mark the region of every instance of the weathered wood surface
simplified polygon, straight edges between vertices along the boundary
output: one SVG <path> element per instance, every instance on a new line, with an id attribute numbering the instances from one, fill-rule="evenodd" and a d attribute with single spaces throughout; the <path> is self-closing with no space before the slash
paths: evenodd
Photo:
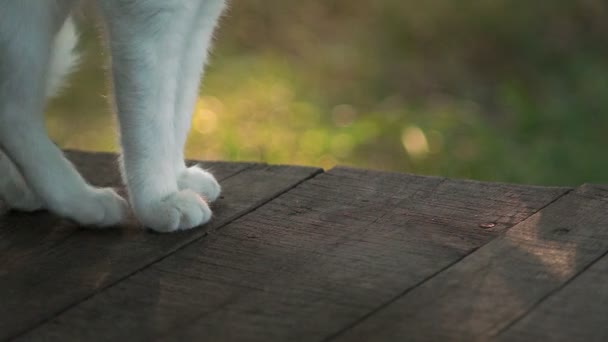
<path id="1" fill-rule="evenodd" d="M 608 193 L 605 188 L 584 186 L 560 198 L 554 203 L 508 231 L 449 269 L 406 294 L 351 330 L 343 336 L 343 340 L 396 339 L 439 341 L 444 340 L 486 340 L 500 335 L 514 322 L 562 287 L 605 254 L 608 250 Z M 608 329 L 608 308 L 603 308 L 603 324 L 590 334 L 605 334 Z M 556 330 L 544 332 L 546 334 L 559 334 Z M 571 314 L 583 314 L 572 310 Z M 608 292 L 608 284 L 603 288 Z M 539 341 L 535 337 L 530 341 Z"/>
<path id="2" fill-rule="evenodd" d="M 549 341 L 608 341 L 608 257 L 605 252 L 603 257 L 571 282 L 541 303 L 525 317 L 507 329 L 499 336 L 500 340 L 509 341 L 519 340 L 534 341 L 544 340 Z"/>
<path id="3" fill-rule="evenodd" d="M 214 206 L 214 219 L 205 228 L 176 234 L 164 235 L 147 232 L 133 224 L 114 230 L 85 230 L 45 213 L 30 215 L 8 215 L 0 218 L 0 340 L 22 333 L 47 320 L 92 295 L 159 260 L 178 249 L 205 235 L 207 231 L 218 228 L 256 208 L 267 201 L 317 173 L 319 169 L 299 167 L 280 167 L 257 164 L 217 163 L 204 163 L 207 168 L 214 170 L 224 189 L 222 197 Z M 120 186 L 120 179 L 114 161 L 116 157 L 109 155 L 90 155 L 73 153 L 69 155 L 85 176 L 95 184 Z"/>
<path id="4" fill-rule="evenodd" d="M 215 207 L 216 219 L 206 227 L 190 232 L 168 235 L 151 234 L 131 224 L 109 231 L 86 231 L 46 214 L 1 216 L 0 221 L 0 340 L 14 338 L 22 340 L 233 340 L 263 341 L 368 340 L 452 340 L 497 338 L 507 340 L 567 337 L 605 340 L 607 333 L 608 299 L 608 188 L 588 185 L 575 189 L 511 185 L 338 168 L 320 174 L 318 169 L 251 164 L 208 163 L 217 173 L 226 192 Z M 101 185 L 117 185 L 120 181 L 110 155 L 71 154 L 90 180 Z"/>
<path id="5" fill-rule="evenodd" d="M 561 258 L 556 258 L 556 266 L 552 267 L 564 274 L 575 268 L 580 276 L 571 279 L 540 303 L 527 315 L 507 328 L 499 335 L 500 340 L 509 341 L 517 340 L 538 341 L 542 339 L 552 341 L 608 341 L 608 194 L 608 187 L 585 186 L 576 192 L 587 198 L 567 210 L 575 210 L 576 216 L 566 220 L 558 226 L 562 235 L 552 247 Z M 602 257 L 596 257 L 603 251 Z M 564 246 L 557 250 L 558 245 Z M 590 263 L 589 260 L 598 260 Z"/>

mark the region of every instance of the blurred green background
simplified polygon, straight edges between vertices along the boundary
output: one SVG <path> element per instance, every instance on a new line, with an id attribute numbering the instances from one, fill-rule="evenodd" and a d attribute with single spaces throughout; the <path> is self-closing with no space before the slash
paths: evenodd
<path id="1" fill-rule="evenodd" d="M 322 166 L 326 168 L 342 164 L 368 168 L 486 180 L 553 185 L 608 181 L 608 43 L 608 2 L 601 0 L 555 1 L 491 0 L 483 1 L 407 0 L 234 0 L 216 35 L 216 44 L 193 119 L 193 126 L 187 148 L 187 157 L 199 159 L 246 160 Z M 99 47 L 94 28 L 84 26 L 82 46 L 84 53 L 83 67 L 71 79 L 72 86 L 50 104 L 47 120 L 53 138 L 61 147 L 108 151 L 117 150 L 114 120 L 107 101 L 103 51 Z"/>

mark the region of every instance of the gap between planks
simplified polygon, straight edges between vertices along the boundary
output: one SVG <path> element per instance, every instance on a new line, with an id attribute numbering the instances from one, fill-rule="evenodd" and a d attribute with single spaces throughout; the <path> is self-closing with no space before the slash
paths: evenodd
<path id="1" fill-rule="evenodd" d="M 122 333 L 146 336 L 148 328 L 171 335 L 187 328 L 204 329 L 225 329 L 218 333 L 238 334 L 235 328 L 263 328 L 254 323 L 256 318 L 269 319 L 267 328 L 277 329 L 272 336 L 291 334 L 300 338 L 321 339 L 357 320 L 407 288 L 414 286 L 499 234 L 502 230 L 520 222 L 552 201 L 566 190 L 464 181 L 447 181 L 441 178 L 411 176 L 338 168 L 313 179 L 267 204 L 213 236 L 167 257 L 160 267 L 151 267 L 87 302 L 38 331 L 38 337 L 50 332 L 75 334 L 106 330 L 104 323 L 114 324 L 115 318 L 124 323 Z M 160 289 L 152 288 L 148 294 L 147 280 L 156 278 L 155 271 L 180 270 L 175 277 L 169 276 L 161 282 L 167 286 L 164 301 L 184 303 L 192 312 L 182 312 L 176 325 L 145 321 L 152 308 L 160 318 L 174 311 L 170 307 L 156 307 L 147 300 L 133 308 L 121 319 L 123 297 L 131 298 L 130 292 L 146 299 Z M 305 325 L 298 324 L 288 331 L 280 324 L 303 318 L 301 308 L 294 307 L 300 298 L 310 304 L 305 312 L 316 310 Z M 180 273 L 185 277 L 202 273 L 208 275 L 187 287 L 194 297 L 183 293 L 186 288 L 173 292 L 173 284 L 181 284 Z M 261 286 L 262 291 L 241 293 L 236 298 L 223 280 L 230 280 L 236 287 L 243 285 Z M 251 267 L 251 273 L 226 269 L 218 275 L 214 266 L 199 261 L 217 261 L 224 266 Z M 263 303 L 265 310 L 277 310 L 283 314 L 274 317 L 258 316 L 250 311 Z M 325 320 L 328 308 L 343 309 L 342 304 L 347 304 L 348 313 L 340 312 L 329 321 Z M 98 308 L 104 308 L 106 316 L 95 322 L 85 318 Z M 490 220 L 498 223 L 495 230 L 480 230 L 478 224 Z M 394 267 L 403 270 L 407 264 L 411 268 L 399 274 L 385 272 Z M 329 281 L 323 276 L 324 272 L 338 276 Z M 183 328 L 182 323 L 190 319 L 197 323 Z M 224 288 L 219 294 L 209 290 L 217 289 L 214 284 Z M 425 241 L 434 243 L 421 249 L 419 245 Z M 219 301 L 231 307 L 213 307 Z M 268 340 L 268 335 L 257 335 L 262 340 Z M 357 283 L 363 280 L 370 280 L 364 286 Z M 321 297 L 324 305 L 315 305 Z"/>
<path id="2" fill-rule="evenodd" d="M 198 228 L 203 230 L 202 234 L 193 238 L 178 242 L 175 246 L 167 250 L 165 254 L 146 263 L 140 267 L 136 267 L 133 271 L 128 272 L 93 290 L 88 294 L 69 304 L 53 312 L 44 318 L 5 337 L 0 336 L 0 340 L 12 340 L 24 335 L 74 307 L 119 283 L 184 248 L 203 239 L 207 236 L 238 219 L 262 207 L 267 203 L 305 182 L 323 173 L 325 170 L 318 168 L 310 168 L 312 172 L 306 176 L 267 197 L 252 203 L 252 206 L 231 216 L 215 227 L 211 222 L 211 229 L 204 227 Z M 218 180 L 224 182 L 246 172 L 265 167 L 287 168 L 290 166 L 272 165 L 273 166 L 263 163 L 243 163 L 247 166 Z M 66 155 L 71 159 L 94 160 L 97 156 L 105 158 L 111 157 L 116 159 L 114 154 L 101 152 L 91 153 L 76 151 L 67 151 Z M 67 241 L 80 230 L 72 230 L 55 245 L 59 245 L 63 241 Z M 103 186 L 117 186 L 112 181 L 108 182 L 104 180 Z M 116 179 L 115 174 L 109 178 Z M 107 164 L 103 162 L 100 164 Z"/>
<path id="3" fill-rule="evenodd" d="M 526 319 L 528 328 L 533 325 L 527 318 L 533 314 L 537 322 L 544 322 L 537 310 L 541 306 L 546 314 L 551 312 L 550 302 L 555 303 L 552 299 L 567 289 L 608 254 L 608 236 L 604 228 L 608 220 L 605 213 L 608 205 L 605 187 L 586 184 L 568 192 L 495 239 L 426 282 L 409 291 L 350 328 L 333 337 L 342 340 L 363 340 L 371 335 L 381 338 L 408 336 L 413 340 L 451 339 L 458 340 L 501 338 L 515 326 L 519 328 L 518 333 L 526 333 L 519 323 Z M 553 255 L 551 251 L 566 253 L 574 248 L 576 254 L 569 257 L 574 264 L 562 266 L 559 261 L 564 255 Z M 497 276 L 505 277 L 511 273 L 515 277 L 504 280 L 511 291 L 503 292 L 496 280 Z M 533 256 L 544 252 L 547 259 L 557 259 L 555 264 L 545 265 L 545 259 L 536 260 Z M 594 325 L 595 330 L 585 332 L 590 339 L 606 332 Z M 531 255 L 520 254 L 513 248 L 520 248 Z M 576 316 L 576 312 L 565 311 L 570 318 Z M 430 322 L 431 317 L 444 319 L 437 322 Z M 500 306 L 510 301 L 518 304 Z M 553 315 L 553 323 L 560 320 Z M 535 338 L 544 338 L 540 334 Z"/>
<path id="4" fill-rule="evenodd" d="M 419 282 L 413 286 L 409 287 L 402 292 L 376 308 L 367 314 L 351 324 L 341 329 L 323 340 L 324 342 L 328 342 L 334 340 L 368 319 L 417 288 L 440 275 L 453 267 L 464 259 L 476 252 L 479 249 L 501 236 L 506 234 L 511 229 L 517 226 L 517 225 L 508 228 L 483 244 L 473 249 L 468 253 L 462 256 L 458 259 Z M 542 207 L 533 212 L 526 218 L 522 222 L 551 205 L 563 197 L 570 193 L 575 189 L 569 189 L 564 192 Z M 448 179 L 444 179 L 443 182 Z"/>

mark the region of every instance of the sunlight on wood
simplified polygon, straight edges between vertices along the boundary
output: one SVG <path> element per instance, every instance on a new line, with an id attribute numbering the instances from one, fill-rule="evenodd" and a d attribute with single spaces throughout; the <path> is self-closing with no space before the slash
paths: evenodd
<path id="1" fill-rule="evenodd" d="M 540 230 L 543 216 L 540 212 L 527 220 L 529 225 L 538 228 L 534 233 L 522 238 L 522 234 L 518 231 L 507 231 L 506 238 L 524 252 L 536 257 L 539 262 L 544 266 L 545 271 L 555 278 L 562 279 L 567 279 L 575 272 L 578 243 L 572 241 L 550 240 L 543 236 L 548 232 Z"/>

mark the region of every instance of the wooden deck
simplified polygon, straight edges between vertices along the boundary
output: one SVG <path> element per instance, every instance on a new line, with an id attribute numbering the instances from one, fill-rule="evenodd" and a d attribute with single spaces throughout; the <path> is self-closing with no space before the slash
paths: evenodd
<path id="1" fill-rule="evenodd" d="M 145 231 L 132 224 L 114 230 L 85 230 L 44 212 L 29 215 L 10 213 L 0 216 L 0 340 L 89 341 L 95 340 L 292 341 L 447 341 L 482 340 L 529 341 L 608 341 L 608 186 L 584 185 L 576 189 L 502 184 L 370 171 L 339 167 L 325 172 L 314 168 L 243 163 L 208 162 L 223 185 L 224 195 L 214 206 L 215 217 L 208 227 L 164 236 Z M 90 181 L 101 186 L 121 184 L 112 154 L 69 153 L 71 158 Z"/>

